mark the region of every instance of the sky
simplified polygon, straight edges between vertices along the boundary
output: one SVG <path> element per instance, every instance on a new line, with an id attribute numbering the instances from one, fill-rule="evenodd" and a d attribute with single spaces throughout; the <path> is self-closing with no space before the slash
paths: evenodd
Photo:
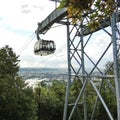
<path id="1" fill-rule="evenodd" d="M 41 36 L 42 39 L 51 40 L 55 41 L 56 45 L 56 53 L 48 56 L 36 56 L 34 53 L 34 45 L 37 40 L 35 35 L 35 31 L 37 28 L 37 23 L 40 22 L 46 18 L 55 8 L 55 4 L 53 1 L 47 0 L 36 0 L 0 0 L 0 47 L 2 47 L 6 45 L 8 45 L 13 48 L 13 50 L 18 56 L 19 54 L 20 63 L 20 67 L 40 67 L 45 68 L 43 67 L 51 68 L 55 67 L 56 68 L 62 68 L 67 67 L 67 43 L 66 38 L 67 40 L 66 31 L 66 27 L 64 26 L 56 27 L 49 30 L 46 34 Z M 105 42 L 101 42 L 104 38 L 108 39 L 105 34 L 99 35 L 102 33 L 99 33 L 92 37 L 94 38 L 95 37 L 99 39 L 93 43 L 95 44 L 93 44 L 86 49 L 86 51 L 88 50 L 90 56 L 94 56 L 94 59 L 97 59 L 101 51 L 100 48 L 96 48 L 97 54 L 93 51 L 95 50 L 90 47 L 95 48 L 95 46 L 99 44 L 99 47 L 102 47 L 106 45 Z M 108 61 L 108 59 L 109 54 L 106 58 Z M 111 53 L 112 52 L 108 53 L 111 54 Z"/>

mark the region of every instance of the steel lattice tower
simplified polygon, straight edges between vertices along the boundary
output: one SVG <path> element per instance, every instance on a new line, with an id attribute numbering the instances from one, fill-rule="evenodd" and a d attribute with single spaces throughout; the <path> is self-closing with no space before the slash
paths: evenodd
<path id="1" fill-rule="evenodd" d="M 105 18 L 104 20 L 100 21 L 100 25 L 96 31 L 92 32 L 87 26 L 89 22 L 89 14 L 85 14 L 82 19 L 80 23 L 74 25 L 69 22 L 69 19 L 66 18 L 67 14 L 67 10 L 65 9 L 59 10 L 61 9 L 57 9 L 50 14 L 45 20 L 38 24 L 38 29 L 36 30 L 37 34 L 42 34 L 44 33 L 55 23 L 66 25 L 67 29 L 67 42 L 68 64 L 68 80 L 66 90 L 66 94 L 64 110 L 63 120 L 71 120 L 79 105 L 80 105 L 84 106 L 82 107 L 84 114 L 83 118 L 79 118 L 82 119 L 87 120 L 88 118 L 88 112 L 91 119 L 92 120 L 94 119 L 94 117 L 97 107 L 98 102 L 101 102 L 110 120 L 114 120 L 114 118 L 111 113 L 111 110 L 110 110 L 105 102 L 104 98 L 102 96 L 101 91 L 104 86 L 104 82 L 106 82 L 108 86 L 116 97 L 117 111 L 117 120 L 120 120 L 120 22 L 119 24 L 120 18 L 119 3 L 116 3 L 116 9 L 111 17 L 112 18 Z M 87 101 L 88 96 L 90 91 L 86 92 L 88 85 L 92 85 L 91 86 L 93 90 L 96 94 L 96 98 L 94 102 L 93 109 L 92 113 L 89 113 L 87 107 L 88 106 Z M 76 99 L 70 103 L 69 104 L 69 99 L 73 96 L 70 96 L 70 91 L 73 83 L 75 79 L 81 83 L 81 89 L 77 91 L 79 93 Z M 111 52 L 113 54 L 109 60 L 112 60 L 114 65 L 114 74 L 111 75 L 106 71 L 100 68 L 104 67 L 103 63 L 106 64 L 106 57 L 110 55 Z M 96 44 L 95 48 L 92 48 L 92 44 L 94 44 L 94 42 L 98 41 L 99 37 L 95 38 L 95 34 L 97 33 L 97 34 L 101 35 L 101 32 L 105 34 L 106 37 L 100 42 L 105 43 L 105 46 L 101 46 L 100 43 Z M 101 47 L 101 53 L 96 53 L 96 51 L 98 46 Z M 91 49 L 95 49 L 91 52 L 95 51 L 97 58 L 90 53 Z M 71 106 L 71 110 L 69 114 L 68 112 L 69 106 Z M 111 80 L 112 79 L 115 84 L 115 86 L 112 85 Z M 110 70 L 112 66 L 109 66 L 108 70 Z M 96 83 L 96 79 L 98 80 Z"/>
<path id="2" fill-rule="evenodd" d="M 97 61 L 93 61 L 95 60 L 90 56 L 89 57 L 89 53 L 87 50 L 88 45 L 91 40 L 94 33 L 89 31 L 86 26 L 87 26 L 89 20 L 86 20 L 89 18 L 88 15 L 84 16 L 81 23 L 78 24 L 80 25 L 75 25 L 71 27 L 68 23 L 67 27 L 67 31 L 68 41 L 67 47 L 68 45 L 68 66 L 69 78 L 67 86 L 65 104 L 63 120 L 71 120 L 74 113 L 77 108 L 78 105 L 81 98 L 83 100 L 84 112 L 84 118 L 81 119 L 87 120 L 88 113 L 87 110 L 87 103 L 86 101 L 87 97 L 86 92 L 87 84 L 91 84 L 93 88 L 97 95 L 95 103 L 93 108 L 93 112 L 91 114 L 91 120 L 93 120 L 97 104 L 100 99 L 101 104 L 103 105 L 107 115 L 108 115 L 110 120 L 114 120 L 114 119 L 109 109 L 102 96 L 100 91 L 101 91 L 103 84 L 104 81 L 107 81 L 108 85 L 113 92 L 116 96 L 117 102 L 117 114 L 118 118 L 116 119 L 120 120 L 120 40 L 119 11 L 117 7 L 116 10 L 113 14 L 111 18 L 111 19 L 106 18 L 105 20 L 101 21 L 100 26 L 97 30 L 101 30 L 106 33 L 110 40 L 102 52 L 102 54 L 98 57 Z M 77 98 L 73 104 L 72 103 L 73 106 L 71 111 L 68 116 L 67 112 L 69 104 L 69 95 L 70 89 L 72 82 L 75 79 L 81 81 L 82 86 Z M 113 52 L 114 74 L 115 75 L 108 75 L 106 71 L 101 70 L 100 63 L 104 58 L 107 53 L 112 46 Z M 99 89 L 96 85 L 95 79 L 97 78 L 101 79 Z M 109 80 L 110 78 L 114 76 L 115 88 L 112 85 Z M 88 72 L 87 65 L 88 61 L 91 62 L 92 66 Z M 77 68 L 73 66 L 76 61 L 77 67 Z M 110 28 L 108 29 L 105 28 L 109 26 Z M 101 41 L 105 43 L 105 40 Z M 95 75 L 95 74 L 97 70 L 97 75 Z M 73 34 L 72 32 L 74 32 L 74 36 Z M 76 30 L 76 32 L 73 31 Z M 84 37 L 88 36 L 87 37 L 87 38 Z"/>

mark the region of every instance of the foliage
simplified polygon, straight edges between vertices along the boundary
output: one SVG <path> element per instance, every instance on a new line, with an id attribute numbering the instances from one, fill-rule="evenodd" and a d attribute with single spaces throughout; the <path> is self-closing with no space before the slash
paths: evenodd
<path id="1" fill-rule="evenodd" d="M 113 12 L 114 12 L 115 6 L 115 1 L 113 0 L 96 0 L 93 5 L 94 7 L 94 12 L 90 14 L 90 22 L 89 27 L 95 29 L 97 29 L 100 24 L 100 20 L 101 21 L 104 19 L 111 17 Z"/>
<path id="2" fill-rule="evenodd" d="M 105 70 L 104 70 L 106 74 L 113 75 L 114 73 L 114 66 L 113 62 L 110 61 L 106 63 L 108 64 L 105 65 Z"/>
<path id="3" fill-rule="evenodd" d="M 16 76 L 19 69 L 19 65 L 18 67 L 19 62 L 18 57 L 20 56 L 16 56 L 16 54 L 11 50 L 13 49 L 8 46 L 6 46 L 0 49 L 0 76 L 4 75 L 4 76 L 8 74 L 9 75 L 13 76 L 14 78 Z"/>
<path id="4" fill-rule="evenodd" d="M 17 73 L 19 71 L 15 70 L 14 71 L 14 76 L 11 77 L 11 72 L 9 75 L 8 73 L 0 76 L 0 120 L 52 120 L 61 120 L 63 116 L 64 103 L 65 95 L 66 83 L 63 79 L 63 81 L 54 80 L 52 83 L 52 86 L 47 86 L 44 82 L 44 81 L 38 84 L 38 86 L 34 89 L 34 93 L 33 90 L 29 87 L 27 87 L 23 80 L 19 77 Z M 112 92 L 107 83 L 107 81 L 104 81 L 103 86 L 101 90 L 101 94 L 110 110 L 114 118 L 116 119 L 116 100 L 115 96 Z M 90 83 L 88 83 L 86 89 L 85 88 L 87 106 L 88 118 L 89 120 L 91 117 L 91 115 L 96 98 L 97 98 L 96 93 Z M 78 80 L 74 80 L 71 86 L 70 92 L 69 103 L 74 103 L 82 87 L 82 81 Z M 72 118 L 72 120 L 82 120 L 84 117 L 84 112 L 83 95 L 79 102 L 74 114 Z M 103 106 L 100 101 L 99 101 L 96 109 L 94 119 L 100 120 L 102 119 L 104 120 L 109 119 Z M 113 74 L 113 66 L 112 62 L 108 62 L 105 67 L 105 70 L 107 74 Z M 72 104 L 68 106 L 68 114 L 69 114 L 73 106 Z M 13 63 L 19 60 L 16 59 Z M 7 65 L 5 64 L 4 64 L 3 68 Z M 110 83 L 114 86 L 113 82 Z M 111 82 L 114 79 L 110 79 Z M 36 108 L 36 104 L 37 106 L 37 111 Z"/>
<path id="5" fill-rule="evenodd" d="M 6 46 L 0 49 L 0 68 L 1 66 L 0 73 L 0 120 L 53 120 L 61 120 L 63 116 L 63 110 L 64 108 L 66 83 L 63 79 L 63 81 L 54 80 L 52 83 L 52 86 L 48 86 L 43 82 L 39 83 L 37 87 L 33 90 L 32 88 L 26 86 L 26 85 L 22 79 L 18 76 L 19 66 L 18 67 L 19 63 L 18 56 L 11 50 L 13 49 Z M 109 88 L 109 86 L 106 80 L 105 79 L 101 90 L 101 94 L 110 110 L 114 118 L 115 120 L 116 118 L 116 100 L 115 96 Z M 96 94 L 93 88 L 90 83 L 88 83 L 86 89 L 85 88 L 87 98 L 85 98 L 87 103 L 88 119 L 90 119 L 93 108 L 96 98 Z M 82 87 L 83 83 L 79 80 L 74 80 L 72 84 L 71 85 L 69 101 L 70 103 L 74 103 Z M 109 119 L 103 106 L 100 101 L 99 101 L 96 109 L 94 118 L 98 120 L 104 119 Z M 73 116 L 72 120 L 79 120 L 83 118 L 84 118 L 83 95 L 79 102 L 74 115 Z M 105 67 L 105 73 L 108 74 L 113 75 L 113 70 L 114 66 L 112 62 L 108 62 Z M 114 85 L 115 87 L 114 81 L 113 79 L 109 79 L 113 87 Z M 69 114 L 72 108 L 72 106 L 68 106 L 68 114 Z M 37 109 L 36 111 L 36 107 L 37 105 Z"/>
<path id="6" fill-rule="evenodd" d="M 60 6 L 60 8 L 66 7 L 68 12 L 68 18 L 71 18 L 72 19 L 72 23 L 76 24 L 77 23 L 81 21 L 84 16 L 82 15 L 88 15 L 90 20 L 89 21 L 88 27 L 92 29 L 90 30 L 94 30 L 98 28 L 99 26 L 99 24 L 101 20 L 106 18 L 107 17 L 111 17 L 112 14 L 114 10 L 114 2 L 115 4 L 114 0 L 62 0 Z"/>
<path id="7" fill-rule="evenodd" d="M 18 72 L 19 68 L 18 64 L 19 64 L 18 56 L 16 56 L 16 55 L 9 46 L 6 46 L 0 49 L 0 120 L 36 120 L 36 111 L 35 103 L 33 98 L 34 98 L 33 90 L 31 88 L 27 87 L 23 80 L 18 76 Z"/>
<path id="8" fill-rule="evenodd" d="M 35 89 L 35 96 L 36 102 L 38 106 L 37 114 L 38 118 L 38 120 L 61 120 L 63 116 L 64 101 L 65 95 L 65 83 L 64 81 L 60 81 L 54 80 L 52 84 L 52 86 L 44 86 L 46 85 L 42 82 L 41 81 L 42 85 L 39 83 L 37 87 Z"/>

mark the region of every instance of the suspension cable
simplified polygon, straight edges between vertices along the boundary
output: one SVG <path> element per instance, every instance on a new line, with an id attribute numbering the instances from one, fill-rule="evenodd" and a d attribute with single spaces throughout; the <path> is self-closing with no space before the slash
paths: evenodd
<path id="1" fill-rule="evenodd" d="M 24 50 L 25 50 L 35 37 L 35 34 L 33 32 L 31 35 L 24 44 L 19 51 L 18 54 L 21 55 Z"/>

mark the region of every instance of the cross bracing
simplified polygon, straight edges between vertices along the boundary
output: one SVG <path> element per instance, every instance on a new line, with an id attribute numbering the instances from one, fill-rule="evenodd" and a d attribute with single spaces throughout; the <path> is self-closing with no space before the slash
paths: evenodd
<path id="1" fill-rule="evenodd" d="M 68 67 L 68 80 L 66 90 L 66 94 L 64 110 L 63 120 L 70 120 L 74 119 L 74 113 L 78 115 L 80 120 L 87 120 L 89 119 L 94 120 L 97 109 L 98 109 L 97 106 L 99 102 L 101 103 L 105 110 L 107 118 L 106 119 L 114 120 L 115 119 L 120 120 L 120 40 L 119 11 L 117 8 L 116 10 L 110 18 L 106 18 L 100 21 L 100 26 L 94 31 L 92 31 L 87 27 L 89 23 L 89 15 L 87 14 L 83 15 L 83 17 L 80 23 L 73 25 L 66 16 L 67 16 L 67 10 L 66 8 L 60 11 L 57 9 L 50 14 L 45 20 L 38 24 L 38 28 L 36 31 L 37 33 L 42 34 L 49 30 L 51 26 L 55 23 L 59 23 L 67 26 L 67 39 Z M 117 118 L 112 114 L 111 109 L 105 101 L 105 100 L 102 94 L 102 89 L 106 87 L 106 83 L 107 85 L 107 89 L 111 90 L 113 95 L 116 96 L 116 101 L 117 111 L 116 109 Z M 80 85 L 81 89 L 78 89 L 78 95 L 71 104 L 69 99 L 74 96 L 70 95 L 71 86 L 76 80 L 80 82 Z M 93 103 L 92 112 L 89 113 L 88 109 L 89 105 L 87 102 L 88 97 L 94 97 Z M 113 61 L 113 64 L 106 70 L 103 69 L 105 65 L 108 61 Z M 93 91 L 95 92 L 94 96 L 90 95 L 93 94 L 88 89 L 89 86 L 91 86 Z M 114 73 L 110 74 L 109 75 L 109 70 L 113 67 L 114 69 Z M 82 117 L 81 114 L 81 110 L 84 114 Z M 116 83 L 114 87 L 114 84 L 111 83 Z"/>

